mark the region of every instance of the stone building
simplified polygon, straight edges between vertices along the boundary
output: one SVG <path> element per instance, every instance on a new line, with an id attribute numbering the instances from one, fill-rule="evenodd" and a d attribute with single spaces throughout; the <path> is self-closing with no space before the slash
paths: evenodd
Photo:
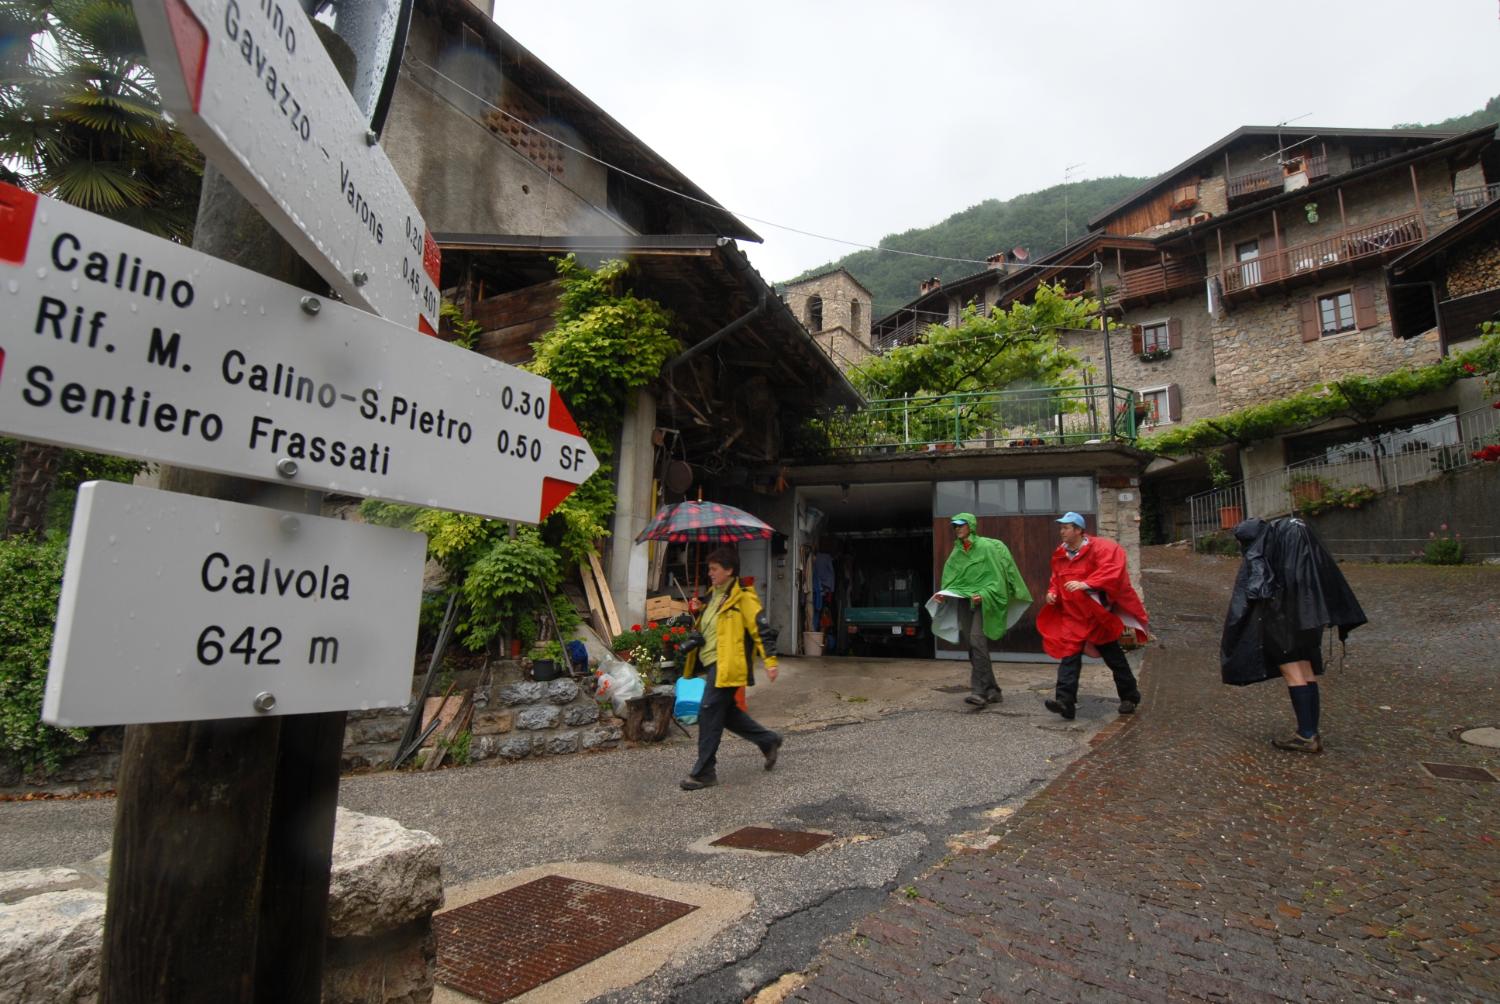
<path id="1" fill-rule="evenodd" d="M 845 269 L 840 268 L 782 285 L 781 295 L 790 310 L 843 371 L 855 366 L 871 354 L 872 294 Z"/>

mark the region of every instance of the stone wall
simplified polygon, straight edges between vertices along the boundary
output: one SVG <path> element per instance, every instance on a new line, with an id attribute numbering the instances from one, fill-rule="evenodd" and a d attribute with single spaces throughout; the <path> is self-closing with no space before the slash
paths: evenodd
<path id="1" fill-rule="evenodd" d="M 1140 557 L 1140 486 L 1138 477 L 1106 474 L 1101 472 L 1097 480 L 1097 531 L 1100 536 L 1117 541 L 1126 550 L 1131 580 L 1143 597 Z"/>
<path id="2" fill-rule="evenodd" d="M 846 327 L 838 326 L 831 329 L 827 328 L 813 335 L 814 340 L 830 357 L 841 371 L 845 372 L 861 363 L 873 353 L 868 343 L 854 336 Z"/>
<path id="3" fill-rule="evenodd" d="M 443 904 L 440 842 L 428 832 L 406 829 L 394 821 L 341 809 L 337 812 L 328 905 L 329 927 L 322 995 L 325 1004 L 419 1004 L 432 1000 L 436 951 L 430 916 Z M 0 873 L 0 1000 L 42 1004 L 91 1004 L 98 999 L 102 940 L 108 876 L 108 854 L 80 866 Z"/>
<path id="4" fill-rule="evenodd" d="M 1141 391 L 1178 385 L 1181 401 L 1181 421 L 1187 422 L 1221 413 L 1215 379 L 1216 362 L 1212 319 L 1206 312 L 1203 293 L 1164 304 L 1133 310 L 1124 316 L 1119 327 L 1112 330 L 1110 346 L 1113 380 L 1116 386 Z M 1174 349 L 1168 358 L 1144 361 L 1132 349 L 1132 325 L 1149 325 L 1174 319 L 1182 324 L 1182 348 Z M 1098 335 L 1067 334 L 1063 343 L 1078 354 L 1085 364 L 1094 368 L 1090 382 L 1102 384 L 1105 378 L 1102 337 Z M 1160 425 L 1170 424 L 1169 416 L 1162 415 Z"/>
<path id="5" fill-rule="evenodd" d="M 1463 541 L 1465 561 L 1500 561 L 1500 510 L 1492 503 L 1500 494 L 1500 463 L 1479 463 L 1384 494 L 1357 510 L 1332 509 L 1307 520 L 1334 555 L 1350 560 L 1419 561 L 1430 534 L 1455 534 Z"/>
<path id="6" fill-rule="evenodd" d="M 621 739 L 621 720 L 601 711 L 599 704 L 577 681 L 565 678 L 548 681 L 512 681 L 474 690 L 475 711 L 470 730 L 469 758 L 472 762 L 498 757 L 513 761 L 532 756 L 550 756 L 617 747 Z M 391 762 L 409 715 L 401 709 L 351 712 L 345 738 L 342 767 L 345 771 L 383 768 Z M 504 671 L 514 676 L 517 670 Z"/>

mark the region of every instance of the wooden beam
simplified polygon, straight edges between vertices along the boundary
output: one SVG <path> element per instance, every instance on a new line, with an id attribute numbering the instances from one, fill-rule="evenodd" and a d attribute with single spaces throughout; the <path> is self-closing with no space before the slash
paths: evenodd
<path id="1" fill-rule="evenodd" d="M 590 569 L 585 562 L 578 565 L 586 601 L 595 630 L 602 635 L 608 634 L 608 640 L 612 640 L 615 634 L 619 633 L 612 630 L 604 611 L 602 603 Z"/>
<path id="2" fill-rule="evenodd" d="M 612 593 L 602 567 L 598 554 L 591 551 L 588 556 L 588 560 L 595 577 L 600 598 L 605 612 L 611 625 L 611 630 L 616 634 L 621 633 L 623 629 L 612 597 Z"/>

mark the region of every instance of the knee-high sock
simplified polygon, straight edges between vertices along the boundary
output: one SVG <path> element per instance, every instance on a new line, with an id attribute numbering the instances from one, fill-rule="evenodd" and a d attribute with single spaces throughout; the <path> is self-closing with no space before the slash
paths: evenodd
<path id="1" fill-rule="evenodd" d="M 1305 685 L 1311 696 L 1311 723 L 1314 735 L 1319 732 L 1320 722 L 1320 693 L 1318 683 L 1314 681 Z"/>
<path id="2" fill-rule="evenodd" d="M 1292 703 L 1297 723 L 1297 733 L 1304 738 L 1312 738 L 1316 733 L 1316 726 L 1313 713 L 1313 696 L 1306 685 L 1300 686 L 1288 686 L 1288 694 Z"/>

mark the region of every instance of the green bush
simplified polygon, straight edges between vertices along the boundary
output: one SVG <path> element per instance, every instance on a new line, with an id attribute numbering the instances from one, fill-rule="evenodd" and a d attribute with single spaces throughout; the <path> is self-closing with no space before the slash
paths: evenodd
<path id="1" fill-rule="evenodd" d="M 1449 534 L 1446 524 L 1442 528 L 1444 535 L 1440 536 L 1435 533 L 1429 533 L 1429 538 L 1424 547 L 1423 560 L 1427 564 L 1446 565 L 1455 565 L 1462 564 L 1464 560 L 1464 551 L 1461 539 L 1457 534 Z"/>
<path id="2" fill-rule="evenodd" d="M 6 584 L 0 595 L 0 755 L 28 770 L 37 767 L 54 768 L 87 737 L 87 729 L 61 730 L 41 723 L 40 718 L 66 551 L 66 539 L 57 537 L 41 543 L 22 538 L 0 540 L 0 581 Z"/>

